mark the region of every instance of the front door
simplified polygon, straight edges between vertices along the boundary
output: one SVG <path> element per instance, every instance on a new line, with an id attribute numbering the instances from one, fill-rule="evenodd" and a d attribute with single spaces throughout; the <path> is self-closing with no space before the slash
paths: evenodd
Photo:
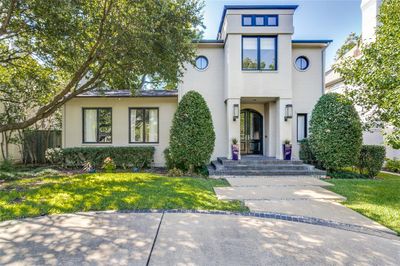
<path id="1" fill-rule="evenodd" d="M 263 131 L 263 122 L 262 115 L 255 111 L 250 109 L 245 109 L 241 111 L 240 123 L 241 137 L 241 155 L 256 154 L 263 154 L 263 145 L 262 141 Z"/>

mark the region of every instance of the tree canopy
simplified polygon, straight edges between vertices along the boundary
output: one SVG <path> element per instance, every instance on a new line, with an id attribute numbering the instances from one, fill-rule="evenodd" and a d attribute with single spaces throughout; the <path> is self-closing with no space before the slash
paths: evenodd
<path id="1" fill-rule="evenodd" d="M 184 63 L 192 60 L 195 55 L 193 40 L 199 37 L 202 24 L 201 10 L 203 4 L 197 0 L 50 0 L 1 0 L 0 9 L 0 100 L 3 105 L 23 110 L 27 112 L 13 121 L 0 120 L 0 132 L 25 128 L 50 115 L 70 99 L 83 92 L 96 88 L 127 89 L 136 90 L 150 77 L 153 81 L 176 85 L 182 74 Z"/>
<path id="2" fill-rule="evenodd" d="M 360 36 L 353 32 L 349 34 L 349 35 L 346 39 L 344 44 L 337 50 L 336 54 L 335 59 L 338 60 L 341 58 L 348 52 L 359 44 L 360 40 Z"/>
<path id="3" fill-rule="evenodd" d="M 362 114 L 369 125 L 378 126 L 387 126 L 393 129 L 386 136 L 386 140 L 393 148 L 400 148 L 400 44 L 400 2 L 397 0 L 385 0 L 380 9 L 380 13 L 378 17 L 379 25 L 376 30 L 376 40 L 371 43 L 364 43 L 361 48 L 362 57 L 356 58 L 347 58 L 335 66 L 335 70 L 342 76 L 346 85 L 348 85 L 347 93 L 356 104 L 362 108 Z"/>

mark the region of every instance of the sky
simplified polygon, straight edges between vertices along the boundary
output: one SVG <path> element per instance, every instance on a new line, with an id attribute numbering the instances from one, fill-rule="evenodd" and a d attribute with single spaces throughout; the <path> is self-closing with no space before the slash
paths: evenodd
<path id="1" fill-rule="evenodd" d="M 361 0 L 291 0 L 293 1 L 282 0 L 204 0 L 205 4 L 204 13 L 204 23 L 206 28 L 204 31 L 204 39 L 215 39 L 217 34 L 220 21 L 224 5 L 250 5 L 255 4 L 259 5 L 278 4 L 294 4 L 299 6 L 295 13 L 294 18 L 295 32 L 292 39 L 329 39 L 334 41 L 328 48 L 326 52 L 326 67 L 328 68 L 334 61 L 335 54 L 344 42 L 347 36 L 352 32 L 360 34 L 361 30 L 361 12 L 360 8 Z"/>

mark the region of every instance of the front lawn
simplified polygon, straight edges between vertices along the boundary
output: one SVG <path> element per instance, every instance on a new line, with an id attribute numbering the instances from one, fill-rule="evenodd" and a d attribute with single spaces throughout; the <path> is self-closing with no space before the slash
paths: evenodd
<path id="1" fill-rule="evenodd" d="M 332 179 L 328 181 L 336 186 L 329 188 L 329 189 L 348 198 L 343 204 L 348 207 L 378 222 L 395 231 L 400 235 L 400 176 L 382 173 L 378 175 L 379 178 L 374 180 L 368 179 Z"/>
<path id="2" fill-rule="evenodd" d="M 214 186 L 229 186 L 225 180 L 218 180 L 198 178 L 172 178 L 146 173 L 99 173 L 97 174 L 81 174 L 69 176 L 49 177 L 32 177 L 6 182 L 0 185 L 0 221 L 4 220 L 58 213 L 68 213 L 80 211 L 151 209 L 191 209 L 212 210 L 243 211 L 248 210 L 238 201 L 227 202 L 218 200 L 213 191 Z"/>

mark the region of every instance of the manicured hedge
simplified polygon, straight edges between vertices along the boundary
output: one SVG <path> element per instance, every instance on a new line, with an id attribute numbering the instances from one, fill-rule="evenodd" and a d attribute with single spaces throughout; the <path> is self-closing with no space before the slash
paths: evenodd
<path id="1" fill-rule="evenodd" d="M 361 122 L 358 114 L 351 102 L 345 96 L 335 93 L 329 93 L 322 96 L 317 103 L 313 111 L 310 126 L 310 135 L 309 140 L 312 151 L 315 155 L 317 161 L 322 163 L 323 167 L 330 171 L 340 169 L 346 167 L 356 165 L 362 144 L 362 131 Z"/>
<path id="2" fill-rule="evenodd" d="M 400 160 L 396 159 L 397 158 L 391 159 L 387 158 L 386 160 L 385 167 L 388 171 L 395 172 L 397 173 L 400 172 Z"/>
<path id="3" fill-rule="evenodd" d="M 184 95 L 179 103 L 177 110 L 174 116 L 173 122 L 170 133 L 170 144 L 169 149 L 165 152 L 168 168 L 176 168 L 186 172 L 187 171 L 193 171 L 198 172 L 205 168 L 203 167 L 209 163 L 211 155 L 213 151 L 215 143 L 215 135 L 211 113 L 202 95 L 194 91 L 189 91 Z"/>
<path id="4" fill-rule="evenodd" d="M 383 146 L 375 145 L 363 145 L 360 152 L 359 159 L 357 166 L 360 171 L 361 174 L 364 174 L 371 178 L 375 177 L 380 171 L 382 168 L 385 158 L 385 149 Z"/>
<path id="5" fill-rule="evenodd" d="M 79 148 L 65 148 L 62 152 L 63 156 L 63 160 L 66 167 L 73 168 L 80 168 L 85 162 L 89 162 L 96 168 L 100 168 L 102 165 L 105 158 L 111 157 L 115 163 L 117 167 L 122 168 L 131 168 L 129 167 L 145 168 L 150 166 L 153 160 L 154 152 L 154 147 L 81 147 Z"/>

